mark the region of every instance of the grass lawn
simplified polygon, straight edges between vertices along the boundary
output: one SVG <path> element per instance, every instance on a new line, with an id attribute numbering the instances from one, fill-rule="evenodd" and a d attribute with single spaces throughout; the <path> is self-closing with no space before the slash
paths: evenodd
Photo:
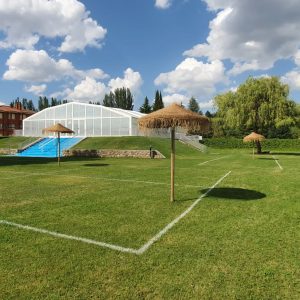
<path id="1" fill-rule="evenodd" d="M 54 160 L 0 157 L 0 219 L 15 223 L 132 249 L 139 249 L 189 207 L 214 184 L 230 170 L 230 175 L 225 178 L 185 216 L 142 254 L 126 253 L 81 241 L 71 240 L 0 223 L 0 299 L 191 299 L 300 299 L 300 206 L 299 175 L 300 157 L 298 153 L 269 155 L 251 158 L 251 150 L 211 150 L 207 155 L 178 143 L 178 154 L 176 162 L 176 203 L 170 204 L 169 199 L 169 159 L 156 160 L 144 159 L 82 159 L 64 160 L 60 169 Z M 151 140 L 152 146 L 167 155 L 169 141 L 163 142 Z"/>
<path id="2" fill-rule="evenodd" d="M 136 150 L 149 150 L 150 146 L 155 150 L 155 149 L 159 151 L 167 157 L 170 157 L 170 140 L 161 138 L 151 137 L 137 137 L 131 136 L 129 137 L 121 137 L 123 138 L 115 137 L 102 137 L 88 138 L 84 140 L 78 144 L 74 146 L 74 149 L 113 149 Z M 194 156 L 199 156 L 199 151 L 190 146 L 188 146 L 177 141 L 176 144 L 176 148 L 177 156 L 181 157 Z"/>

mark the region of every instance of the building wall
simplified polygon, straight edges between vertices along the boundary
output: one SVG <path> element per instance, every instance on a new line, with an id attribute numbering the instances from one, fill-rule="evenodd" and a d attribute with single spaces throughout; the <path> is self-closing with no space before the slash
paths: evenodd
<path id="1" fill-rule="evenodd" d="M 3 107 L 2 110 L 0 106 L 0 135 L 3 136 L 8 136 L 13 135 L 15 130 L 21 130 L 23 127 L 23 119 L 24 119 L 29 116 L 28 115 L 27 113 L 23 113 L 21 109 L 19 113 L 17 110 L 10 110 L 14 112 L 7 111 L 4 111 Z M 6 110 L 9 110 L 8 107 L 5 107 Z"/>

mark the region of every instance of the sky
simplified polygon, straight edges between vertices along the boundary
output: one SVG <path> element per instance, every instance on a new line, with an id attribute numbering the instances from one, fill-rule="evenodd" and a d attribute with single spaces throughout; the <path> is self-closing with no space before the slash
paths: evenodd
<path id="1" fill-rule="evenodd" d="M 275 75 L 290 86 L 290 99 L 300 102 L 300 0 L 292 0 L 118 0 L 0 0 L 0 103 L 8 104 L 17 97 L 32 99 L 36 105 L 39 96 L 44 96 L 83 102 L 101 102 L 105 94 L 121 87 L 129 87 L 134 96 L 134 110 L 138 110 L 147 96 L 152 103 L 156 90 L 161 90 L 165 105 L 175 102 L 187 104 L 191 97 L 196 97 L 202 111 L 213 110 L 213 96 L 236 88 L 250 76 L 262 77 Z"/>

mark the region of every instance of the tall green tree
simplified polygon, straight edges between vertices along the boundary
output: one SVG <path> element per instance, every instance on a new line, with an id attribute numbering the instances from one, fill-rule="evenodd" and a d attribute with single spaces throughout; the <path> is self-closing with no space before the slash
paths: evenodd
<path id="1" fill-rule="evenodd" d="M 105 94 L 105 96 L 103 100 L 103 105 L 107 107 L 116 107 L 115 104 L 115 96 L 113 92 L 108 93 L 110 94 Z"/>
<path id="2" fill-rule="evenodd" d="M 129 88 L 122 87 L 124 88 L 118 88 L 108 94 L 106 94 L 103 100 L 103 105 L 108 107 L 112 107 L 121 108 L 127 110 L 132 110 L 134 106 L 133 103 L 133 96 Z"/>
<path id="3" fill-rule="evenodd" d="M 265 135 L 267 137 L 291 137 L 291 134 L 287 132 L 296 124 L 296 103 L 288 99 L 289 89 L 288 85 L 281 83 L 278 77 L 262 78 L 255 78 L 249 77 L 244 84 L 240 85 L 236 92 L 229 92 L 216 96 L 214 100 L 217 110 L 215 122 L 218 126 L 218 131 L 223 133 L 223 135 L 228 135 L 241 136 L 252 131 Z"/>
<path id="4" fill-rule="evenodd" d="M 162 97 L 161 92 L 157 90 L 155 94 L 155 97 L 154 102 L 152 107 L 152 111 L 154 111 L 164 108 L 164 105 Z"/>
<path id="5" fill-rule="evenodd" d="M 146 95 L 143 105 L 140 107 L 139 111 L 142 113 L 148 114 L 149 113 L 152 111 L 151 107 L 149 103 L 149 100 Z"/>
<path id="6" fill-rule="evenodd" d="M 200 108 L 198 103 L 196 99 L 193 97 L 191 97 L 190 101 L 189 99 L 188 109 L 196 113 L 199 113 L 200 112 Z"/>
<path id="7" fill-rule="evenodd" d="M 27 109 L 33 111 L 37 111 L 37 110 L 34 105 L 32 100 L 28 100 L 28 104 Z"/>
<path id="8" fill-rule="evenodd" d="M 134 105 L 133 104 L 133 97 L 129 88 L 128 88 L 122 87 L 124 88 L 119 88 L 114 91 L 115 97 L 116 108 L 121 108 L 127 110 L 132 110 Z"/>
<path id="9" fill-rule="evenodd" d="M 44 109 L 49 107 L 49 101 L 47 97 L 45 96 L 41 97 L 43 96 L 40 96 L 38 102 L 38 110 L 40 111 Z"/>
<path id="10" fill-rule="evenodd" d="M 27 98 L 22 98 L 22 100 L 21 101 L 19 97 L 18 96 L 15 100 L 11 101 L 10 105 L 11 107 L 15 107 L 18 105 L 16 104 L 21 104 L 22 108 L 26 110 L 29 110 L 36 111 L 36 109 L 34 105 L 32 100 L 28 100 Z"/>
<path id="11" fill-rule="evenodd" d="M 10 102 L 10 107 L 16 107 L 17 105 L 17 104 L 21 103 L 19 97 L 16 98 L 16 99 Z"/>

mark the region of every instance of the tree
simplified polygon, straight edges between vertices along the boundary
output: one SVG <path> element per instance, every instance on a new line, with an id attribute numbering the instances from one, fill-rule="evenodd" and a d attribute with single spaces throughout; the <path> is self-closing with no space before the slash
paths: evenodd
<path id="1" fill-rule="evenodd" d="M 40 96 L 38 102 L 38 110 L 40 111 L 44 109 L 49 107 L 49 102 L 48 98 L 44 96 L 45 97 Z"/>
<path id="2" fill-rule="evenodd" d="M 265 78 L 255 78 L 249 77 L 244 84 L 240 85 L 236 92 L 229 92 L 216 96 L 214 100 L 216 106 L 218 110 L 216 116 L 218 119 L 218 131 L 223 131 L 225 135 L 232 135 L 240 137 L 252 131 L 262 134 L 267 137 L 283 137 L 283 132 L 285 137 L 291 136 L 290 128 L 296 124 L 296 103 L 288 99 L 289 91 L 288 85 L 281 83 L 277 77 Z M 259 145 L 258 152 L 260 152 Z"/>
<path id="3" fill-rule="evenodd" d="M 34 105 L 32 100 L 28 100 L 28 104 L 27 109 L 33 111 L 37 111 L 37 110 Z"/>
<path id="4" fill-rule="evenodd" d="M 208 118 L 213 118 L 213 114 L 209 111 L 208 110 L 205 112 L 205 116 Z"/>
<path id="5" fill-rule="evenodd" d="M 18 96 L 15 100 L 11 101 L 10 106 L 11 107 L 15 107 L 20 103 L 21 103 L 19 98 Z"/>
<path id="6" fill-rule="evenodd" d="M 188 109 L 196 113 L 199 113 L 200 112 L 200 108 L 198 103 L 197 100 L 193 97 L 189 100 Z"/>
<path id="7" fill-rule="evenodd" d="M 113 92 L 108 93 L 110 94 L 105 94 L 105 96 L 103 100 L 103 105 L 107 107 L 115 107 L 115 96 Z"/>
<path id="8" fill-rule="evenodd" d="M 103 105 L 109 107 L 114 107 L 123 109 L 128 110 L 132 110 L 134 106 L 133 103 L 133 96 L 131 93 L 130 89 L 124 87 L 122 88 L 118 88 L 108 94 L 106 94 L 103 100 Z"/>
<path id="9" fill-rule="evenodd" d="M 152 107 L 152 111 L 154 111 L 164 108 L 164 105 L 162 97 L 161 92 L 160 92 L 157 90 L 155 94 L 155 99 Z"/>
<path id="10" fill-rule="evenodd" d="M 143 113 L 147 114 L 151 112 L 151 106 L 149 105 L 149 101 L 146 95 L 143 105 L 142 105 L 139 110 L 142 114 Z"/>
<path id="11" fill-rule="evenodd" d="M 19 97 L 16 98 L 16 99 L 10 102 L 10 107 L 16 107 L 21 104 L 21 107 L 26 110 L 29 110 L 36 111 L 36 109 L 34 105 L 32 100 L 28 100 L 27 98 L 22 98 L 22 100 L 21 101 Z"/>
<path id="12" fill-rule="evenodd" d="M 130 89 L 123 87 L 124 88 L 119 88 L 114 91 L 115 97 L 116 108 L 121 108 L 127 110 L 132 110 L 134 105 L 133 104 L 133 97 L 130 91 Z"/>

